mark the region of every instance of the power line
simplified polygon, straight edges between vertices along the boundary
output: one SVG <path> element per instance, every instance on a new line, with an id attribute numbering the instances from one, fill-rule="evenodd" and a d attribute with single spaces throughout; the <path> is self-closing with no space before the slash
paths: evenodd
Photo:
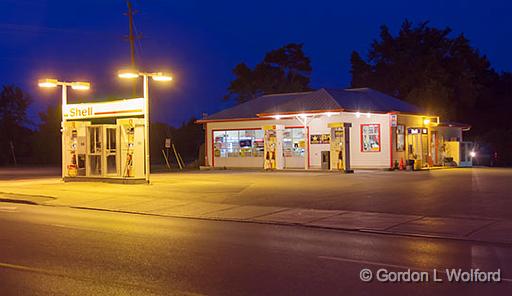
<path id="1" fill-rule="evenodd" d="M 127 37 L 129 41 L 130 47 L 130 58 L 131 66 L 134 70 L 136 68 L 135 51 L 135 40 L 139 41 L 142 37 L 141 35 L 135 32 L 133 16 L 138 11 L 134 10 L 133 10 L 131 1 L 128 0 L 126 1 L 128 10 L 126 14 L 128 16 L 129 22 L 129 34 Z M 136 82 L 134 81 L 132 88 L 132 95 L 136 97 L 136 92 L 137 86 Z"/>

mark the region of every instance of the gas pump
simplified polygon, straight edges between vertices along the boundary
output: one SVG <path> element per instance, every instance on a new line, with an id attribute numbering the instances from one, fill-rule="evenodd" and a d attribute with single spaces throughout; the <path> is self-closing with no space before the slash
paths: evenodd
<path id="1" fill-rule="evenodd" d="M 264 129 L 264 170 L 271 170 L 276 168 L 277 143 L 277 135 L 274 126 L 265 126 Z"/>
<path id="2" fill-rule="evenodd" d="M 121 171 L 121 177 L 140 177 L 144 175 L 144 145 L 143 141 L 144 125 L 144 120 L 140 118 L 125 118 L 123 119 L 117 119 L 117 125 L 120 126 L 120 149 Z"/>
<path id="3" fill-rule="evenodd" d="M 331 130 L 330 154 L 331 164 L 331 170 L 345 170 L 344 157 L 344 127 L 332 127 Z"/>
<path id="4" fill-rule="evenodd" d="M 78 133 L 76 129 L 72 129 L 70 143 L 71 141 L 71 159 L 70 164 L 67 165 L 68 175 L 72 177 L 73 177 L 77 176 L 78 172 L 77 161 L 77 149 L 78 145 L 77 136 Z"/>
<path id="5" fill-rule="evenodd" d="M 343 122 L 334 122 L 328 124 L 328 127 L 331 128 L 331 149 L 330 153 L 331 163 L 331 170 L 342 170 L 346 173 L 353 173 L 350 163 L 350 129 L 353 125 L 351 123 Z"/>
<path id="6" fill-rule="evenodd" d="M 283 169 L 285 167 L 283 151 L 283 141 L 284 125 L 269 125 L 267 126 L 263 126 L 264 134 L 264 170 Z"/>
<path id="7" fill-rule="evenodd" d="M 126 137 L 126 158 L 125 169 L 123 175 L 125 177 L 132 177 L 134 176 L 133 165 L 133 155 L 135 127 L 133 123 L 133 120 L 129 120 L 126 126 L 123 127 L 125 127 Z"/>
<path id="8" fill-rule="evenodd" d="M 69 121 L 65 122 L 65 126 L 64 139 L 65 143 L 64 147 L 65 151 L 64 155 L 65 169 L 65 176 L 73 177 L 85 175 L 85 151 L 86 147 L 85 140 L 85 132 L 86 126 L 90 125 L 90 122 L 86 121 Z"/>

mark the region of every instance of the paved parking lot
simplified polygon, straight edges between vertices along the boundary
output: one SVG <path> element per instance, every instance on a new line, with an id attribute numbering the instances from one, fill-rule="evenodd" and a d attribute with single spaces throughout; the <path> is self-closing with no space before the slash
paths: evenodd
<path id="1" fill-rule="evenodd" d="M 318 172 L 271 172 L 237 171 L 200 171 L 181 173 L 153 174 L 152 185 L 129 185 L 94 183 L 63 183 L 56 177 L 33 178 L 32 176 L 21 180 L 0 180 L 0 192 L 38 195 L 78 201 L 82 199 L 132 199 L 136 203 L 167 201 L 182 202 L 196 201 L 201 202 L 314 209 L 343 210 L 426 216 L 471 217 L 497 219 L 512 219 L 512 169 L 475 168 L 471 169 L 450 169 L 416 172 L 357 171 L 353 174 L 338 174 Z"/>
<path id="2" fill-rule="evenodd" d="M 0 200 L 25 200 L 39 204 L 119 211 L 177 217 L 190 217 L 206 219 L 244 221 L 301 225 L 350 230 L 358 230 L 479 240 L 483 241 L 512 243 L 512 169 L 473 168 L 469 169 L 451 169 L 415 172 L 360 171 L 349 175 L 323 172 L 197 171 L 193 172 L 153 174 L 151 185 L 131 185 L 96 183 L 64 183 L 57 177 L 33 177 L 33 171 L 28 178 L 0 181 Z"/>

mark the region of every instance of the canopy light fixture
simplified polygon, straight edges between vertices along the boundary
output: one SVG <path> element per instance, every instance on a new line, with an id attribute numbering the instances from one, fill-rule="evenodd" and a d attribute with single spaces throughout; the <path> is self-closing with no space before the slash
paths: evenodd
<path id="1" fill-rule="evenodd" d="M 59 81 L 56 79 L 40 79 L 38 82 L 38 86 L 44 88 L 53 88 L 59 86 L 68 87 L 66 86 L 71 86 L 72 89 L 77 90 L 89 90 L 90 88 L 90 83 L 88 82 L 67 82 Z"/>
<path id="2" fill-rule="evenodd" d="M 330 116 L 335 115 L 339 113 L 337 112 L 326 112 L 324 114 L 328 117 L 332 117 Z"/>
<path id="3" fill-rule="evenodd" d="M 56 79 L 41 79 L 38 81 L 38 85 L 39 87 L 48 88 L 57 87 L 58 83 L 58 80 Z"/>
<path id="4" fill-rule="evenodd" d="M 130 79 L 136 78 L 140 76 L 153 77 L 151 78 L 155 81 L 162 81 L 164 82 L 173 80 L 173 78 L 169 73 L 161 72 L 148 73 L 142 72 L 137 71 L 139 70 L 131 69 L 124 69 L 119 71 L 118 72 L 118 76 L 119 78 Z"/>
<path id="5" fill-rule="evenodd" d="M 130 79 L 136 78 L 140 76 L 138 71 L 137 71 L 133 69 L 123 69 L 119 71 L 118 72 L 118 76 L 119 78 Z"/>
<path id="6" fill-rule="evenodd" d="M 161 72 L 159 72 L 151 75 L 153 80 L 158 81 L 172 81 L 173 79 L 173 78 L 170 74 Z"/>
<path id="7" fill-rule="evenodd" d="M 90 88 L 90 83 L 88 82 L 72 82 L 71 84 L 71 88 L 75 90 L 89 90 Z"/>

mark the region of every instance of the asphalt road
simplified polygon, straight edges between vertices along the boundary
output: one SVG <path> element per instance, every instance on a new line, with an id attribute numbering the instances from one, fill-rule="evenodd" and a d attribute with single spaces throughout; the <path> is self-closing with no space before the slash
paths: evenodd
<path id="1" fill-rule="evenodd" d="M 244 223 L 180 219 L 41 206 L 0 203 L 0 295 L 444 295 L 511 295 L 512 286 L 512 248 L 505 246 L 496 246 L 460 241 L 428 239 L 336 231 L 311 228 Z M 429 283 L 364 283 L 358 278 L 361 268 L 368 268 L 374 272 L 382 268 L 392 271 L 406 271 L 409 267 L 415 271 L 430 271 L 434 268 L 460 268 L 467 270 L 474 267 L 491 272 L 501 268 L 501 276 L 506 279 L 500 283 L 471 284 Z"/>

